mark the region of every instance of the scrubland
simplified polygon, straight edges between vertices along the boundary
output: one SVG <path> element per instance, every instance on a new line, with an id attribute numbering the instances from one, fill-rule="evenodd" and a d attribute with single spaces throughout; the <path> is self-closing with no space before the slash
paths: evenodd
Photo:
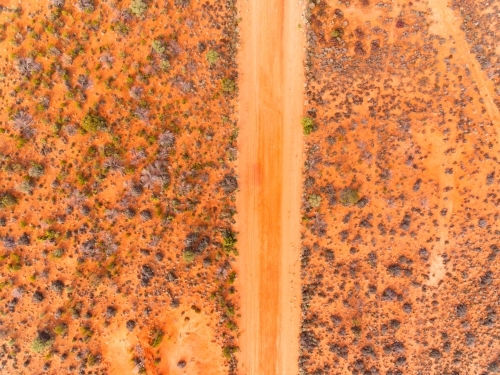
<path id="1" fill-rule="evenodd" d="M 490 374 L 499 372 L 498 274 L 499 252 L 498 208 L 499 114 L 498 2 L 447 1 L 377 2 L 369 0 L 350 1 L 309 1 L 307 13 L 306 100 L 303 122 L 306 147 L 302 204 L 303 242 L 301 259 L 302 289 L 302 320 L 299 363 L 301 374 Z"/>
<path id="2" fill-rule="evenodd" d="M 4 4 L 0 10 L 1 81 L 0 156 L 0 266 L 0 315 L 0 369 L 4 374 L 119 374 L 134 373 L 165 374 L 188 373 L 218 374 L 235 372 L 238 328 L 235 322 L 239 312 L 233 262 L 238 254 L 233 226 L 235 213 L 234 194 L 238 187 L 235 170 L 237 128 L 234 103 L 237 92 L 236 48 L 237 38 L 236 11 L 232 2 L 181 0 L 169 1 L 53 0 Z"/>

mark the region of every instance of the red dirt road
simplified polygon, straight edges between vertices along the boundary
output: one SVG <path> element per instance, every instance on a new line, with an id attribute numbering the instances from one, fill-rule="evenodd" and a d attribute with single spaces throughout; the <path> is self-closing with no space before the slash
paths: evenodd
<path id="1" fill-rule="evenodd" d="M 300 322 L 300 266 L 299 262 L 302 140 L 300 120 L 303 102 L 303 63 L 304 39 L 302 29 L 298 27 L 301 20 L 301 8 L 295 0 L 252 1 L 239 4 L 242 20 L 241 28 L 240 77 L 239 85 L 240 127 L 238 172 L 240 179 L 240 191 L 237 199 L 239 242 L 239 273 L 242 317 L 240 322 L 241 332 L 240 374 L 248 375 L 298 374 L 298 341 Z"/>

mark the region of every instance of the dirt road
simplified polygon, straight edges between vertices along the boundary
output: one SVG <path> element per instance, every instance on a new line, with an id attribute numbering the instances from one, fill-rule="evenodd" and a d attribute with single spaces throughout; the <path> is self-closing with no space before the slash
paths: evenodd
<path id="1" fill-rule="evenodd" d="M 270 0 L 266 1 L 245 1 L 240 4 L 241 18 L 241 50 L 239 54 L 240 74 L 239 88 L 240 92 L 240 127 L 238 172 L 240 180 L 240 190 L 237 201 L 240 258 L 238 266 L 240 285 L 242 318 L 240 322 L 241 336 L 240 373 L 248 375 L 298 374 L 298 341 L 300 322 L 300 268 L 299 264 L 302 138 L 300 122 L 303 102 L 303 69 L 304 39 L 302 29 L 298 27 L 302 10 L 296 0 Z"/>

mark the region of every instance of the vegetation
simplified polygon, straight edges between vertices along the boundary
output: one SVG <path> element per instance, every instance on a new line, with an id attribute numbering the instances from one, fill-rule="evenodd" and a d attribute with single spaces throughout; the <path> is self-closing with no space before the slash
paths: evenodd
<path id="1" fill-rule="evenodd" d="M 215 51 L 213 50 L 209 50 L 207 53 L 206 57 L 208 62 L 212 65 L 216 63 L 217 62 L 219 58 L 219 54 Z"/>
<path id="2" fill-rule="evenodd" d="M 68 329 L 68 325 L 64 323 L 60 323 L 54 328 L 54 332 L 58 335 L 62 336 L 65 335 Z"/>
<path id="3" fill-rule="evenodd" d="M 44 175 L 44 166 L 38 163 L 33 162 L 32 161 L 31 166 L 28 171 L 28 175 L 31 177 L 38 178 Z"/>
<path id="4" fill-rule="evenodd" d="M 223 78 L 221 82 L 222 82 L 222 88 L 223 92 L 230 94 L 230 93 L 234 93 L 236 90 L 236 83 L 232 80 L 228 78 Z"/>
<path id="5" fill-rule="evenodd" d="M 41 353 L 45 351 L 51 347 L 54 341 L 54 340 L 50 334 L 46 331 L 40 331 L 35 339 L 33 340 L 31 348 L 34 352 L 39 353 Z"/>
<path id="6" fill-rule="evenodd" d="M 344 30 L 341 28 L 337 28 L 331 31 L 331 37 L 334 38 L 342 38 L 342 37 L 344 34 Z"/>
<path id="7" fill-rule="evenodd" d="M 351 206 L 357 204 L 360 199 L 359 194 L 357 189 L 351 188 L 346 188 L 341 191 L 340 196 L 340 201 L 342 205 L 347 206 Z"/>
<path id="8" fill-rule="evenodd" d="M 5 208 L 12 207 L 16 205 L 17 203 L 17 199 L 12 195 L 8 193 L 3 193 L 5 194 L 1 195 L 0 205 L 0 209 Z"/>
<path id="9" fill-rule="evenodd" d="M 105 129 L 107 126 L 106 120 L 101 116 L 97 114 L 92 112 L 88 112 L 83 119 L 81 126 L 84 130 L 90 133 L 92 133 Z"/>
<path id="10" fill-rule="evenodd" d="M 164 336 L 164 332 L 162 330 L 158 328 L 154 328 L 150 333 L 150 343 L 151 347 L 156 348 L 160 345 L 162 341 Z"/>
<path id="11" fill-rule="evenodd" d="M 148 7 L 146 2 L 142 0 L 131 0 L 130 10 L 132 14 L 138 17 L 142 17 L 147 10 Z"/>
<path id="12" fill-rule="evenodd" d="M 312 118 L 305 116 L 307 117 L 303 117 L 301 121 L 303 129 L 303 131 L 305 135 L 309 135 L 314 129 L 314 122 Z"/>
<path id="13" fill-rule="evenodd" d="M 164 54 L 166 50 L 166 46 L 164 45 L 163 41 L 159 40 L 154 40 L 152 44 L 152 48 L 157 54 L 162 55 Z"/>
<path id="14" fill-rule="evenodd" d="M 234 346 L 228 346 L 223 349 L 223 354 L 224 358 L 229 359 L 231 359 L 233 356 L 238 350 L 238 348 Z"/>
<path id="15" fill-rule="evenodd" d="M 187 263 L 192 263 L 195 259 L 196 255 L 193 251 L 189 250 L 186 250 L 182 253 L 184 261 Z"/>
<path id="16" fill-rule="evenodd" d="M 321 202 L 321 197 L 320 195 L 312 194 L 308 197 L 309 205 L 310 203 L 311 207 L 316 208 L 320 206 Z"/>
<path id="17" fill-rule="evenodd" d="M 223 248 L 226 253 L 234 252 L 235 251 L 235 247 L 237 240 L 235 233 L 230 230 L 225 230 L 223 234 Z"/>

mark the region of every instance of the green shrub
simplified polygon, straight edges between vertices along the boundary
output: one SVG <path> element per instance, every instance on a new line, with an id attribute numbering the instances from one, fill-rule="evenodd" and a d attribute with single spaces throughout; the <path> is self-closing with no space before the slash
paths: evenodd
<path id="1" fill-rule="evenodd" d="M 345 188 L 341 191 L 340 196 L 340 201 L 342 205 L 347 206 L 351 206 L 356 204 L 360 199 L 358 192 L 358 190 L 353 188 Z"/>
<path id="2" fill-rule="evenodd" d="M 223 78 L 222 81 L 222 88 L 223 92 L 227 93 L 231 93 L 235 92 L 236 88 L 236 83 L 232 80 L 228 78 Z"/>
<path id="3" fill-rule="evenodd" d="M 87 365 L 90 367 L 95 366 L 97 363 L 97 359 L 95 355 L 91 353 L 89 353 L 87 357 Z"/>
<path id="4" fill-rule="evenodd" d="M 68 328 L 68 325 L 65 323 L 61 323 L 54 328 L 54 332 L 58 335 L 63 335 L 67 332 Z"/>
<path id="5" fill-rule="evenodd" d="M 135 16 L 140 17 L 147 11 L 147 3 L 141 0 L 132 0 L 130 7 L 130 10 Z"/>
<path id="6" fill-rule="evenodd" d="M 39 353 L 43 352 L 52 346 L 54 340 L 48 332 L 44 331 L 40 331 L 35 339 L 32 343 L 32 344 L 31 348 L 34 352 Z"/>
<path id="7" fill-rule="evenodd" d="M 344 34 L 344 30 L 340 28 L 338 28 L 331 31 L 331 37 L 334 38 L 342 38 L 342 37 Z"/>
<path id="8" fill-rule="evenodd" d="M 313 131 L 314 127 L 314 122 L 312 118 L 305 116 L 307 117 L 303 117 L 301 121 L 303 129 L 303 131 L 305 135 L 308 135 Z"/>
<path id="9" fill-rule="evenodd" d="M 218 60 L 219 59 L 219 55 L 216 51 L 212 50 L 209 50 L 211 51 L 208 51 L 206 56 L 207 60 L 211 65 L 215 64 Z"/>
<path id="10" fill-rule="evenodd" d="M 162 70 L 163 71 L 168 71 L 170 68 L 170 62 L 168 60 L 164 59 L 163 58 L 160 62 L 160 67 Z"/>
<path id="11" fill-rule="evenodd" d="M 52 252 L 52 257 L 55 258 L 60 258 L 62 257 L 64 253 L 64 249 L 60 248 L 56 249 Z"/>
<path id="12" fill-rule="evenodd" d="M 237 242 L 237 241 L 235 233 L 229 230 L 226 230 L 223 234 L 223 248 L 226 253 L 228 253 L 232 251 L 235 251 L 235 246 Z"/>
<path id="13" fill-rule="evenodd" d="M 88 113 L 87 113 L 82 122 L 81 126 L 85 131 L 93 133 L 94 132 L 105 129 L 107 126 L 106 120 L 101 116 L 97 114 L 90 112 Z"/>
<path id="14" fill-rule="evenodd" d="M 151 331 L 150 336 L 151 338 L 150 345 L 154 348 L 158 347 L 161 344 L 164 334 L 162 330 L 158 328 L 156 328 Z"/>
<path id="15" fill-rule="evenodd" d="M 233 346 L 228 346 L 223 349 L 223 354 L 224 358 L 229 359 L 234 355 L 234 353 L 238 351 L 238 348 Z"/>
<path id="16" fill-rule="evenodd" d="M 87 339 L 89 339 L 93 336 L 93 332 L 90 327 L 86 326 L 82 326 L 80 329 L 80 333 Z"/>
<path id="17" fill-rule="evenodd" d="M 38 240 L 42 242 L 54 242 L 60 237 L 60 233 L 57 232 L 57 231 L 50 229 L 48 229 L 44 234 L 38 237 Z"/>
<path id="18" fill-rule="evenodd" d="M 189 250 L 185 250 L 182 255 L 183 255 L 183 258 L 186 263 L 192 263 L 194 261 L 195 257 L 195 253 L 193 251 Z"/>

